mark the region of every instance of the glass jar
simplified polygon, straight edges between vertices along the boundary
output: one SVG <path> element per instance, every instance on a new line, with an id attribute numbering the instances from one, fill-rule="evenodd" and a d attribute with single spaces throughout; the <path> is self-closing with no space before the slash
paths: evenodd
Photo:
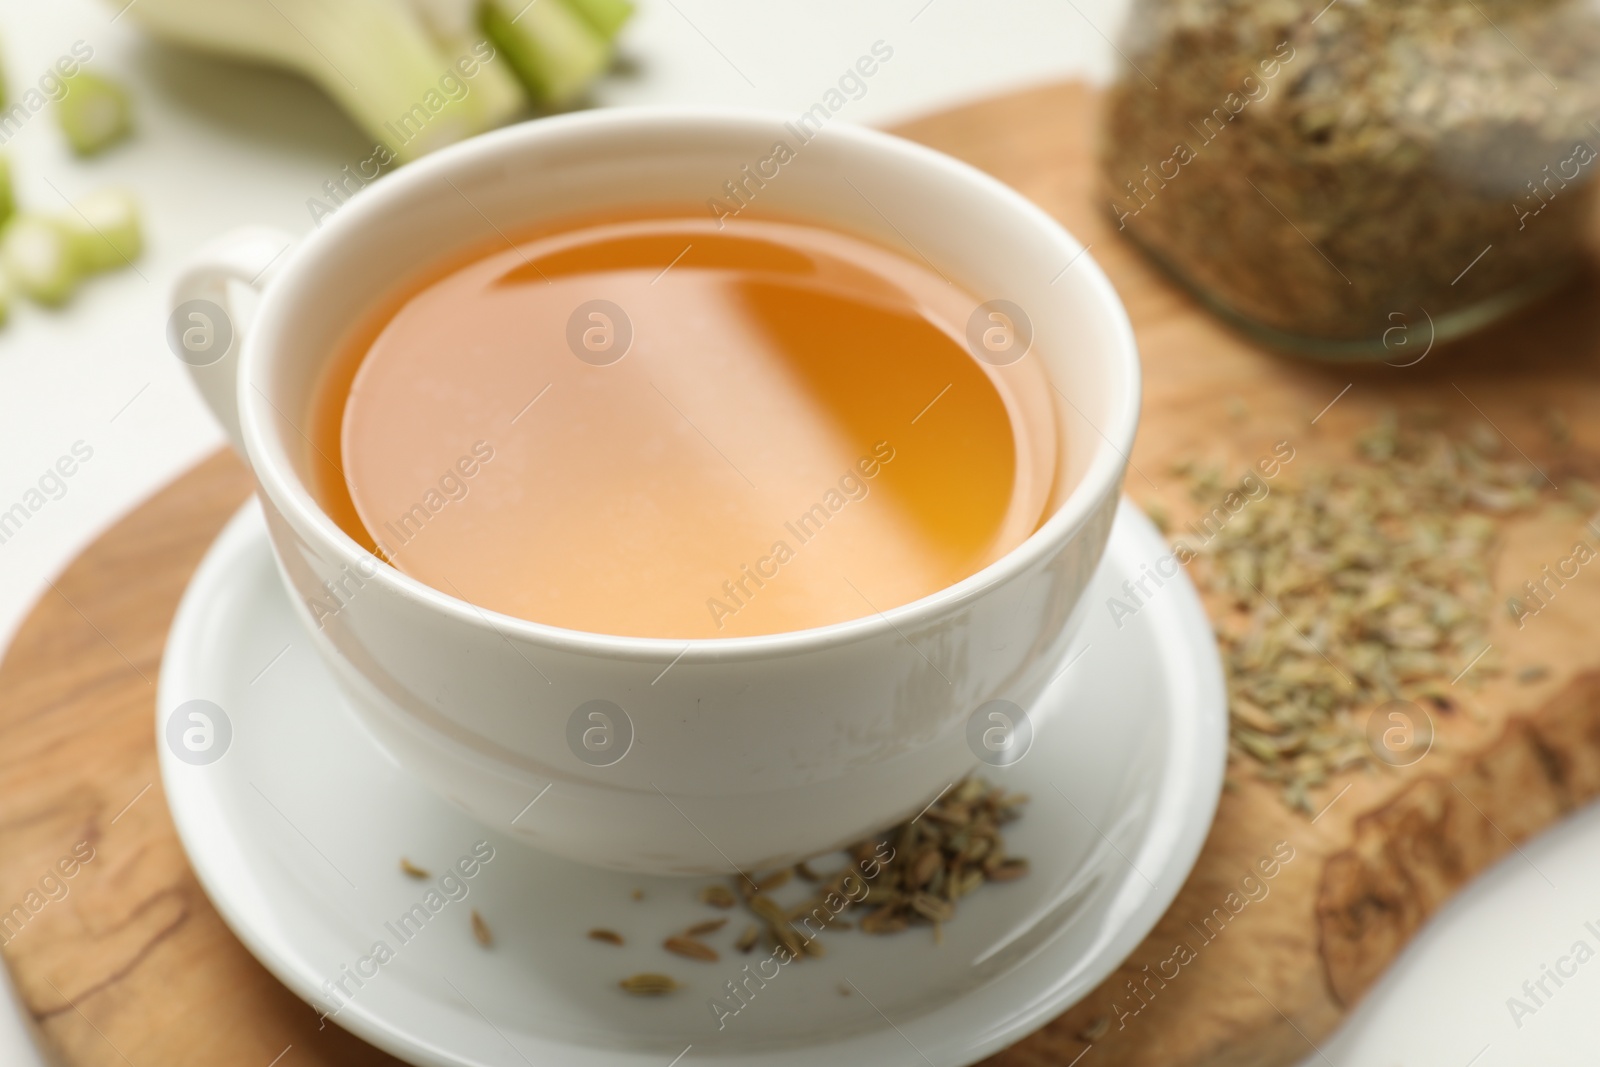
<path id="1" fill-rule="evenodd" d="M 1581 261 L 1600 164 L 1600 14 L 1588 0 L 1134 0 L 1120 50 L 1128 62 L 1108 94 L 1100 159 L 1111 211 L 1121 230 L 1212 307 L 1272 343 L 1326 356 L 1395 359 L 1396 328 L 1430 324 L 1428 336 L 1442 341 L 1480 327 L 1560 285 Z"/>

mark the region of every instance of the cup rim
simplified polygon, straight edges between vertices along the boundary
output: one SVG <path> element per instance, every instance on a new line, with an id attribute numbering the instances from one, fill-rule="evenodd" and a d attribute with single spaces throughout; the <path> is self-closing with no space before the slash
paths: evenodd
<path id="1" fill-rule="evenodd" d="M 501 636 L 567 652 L 641 661 L 745 661 L 809 653 L 895 633 L 951 611 L 1051 555 L 1077 535 L 1109 497 L 1118 494 L 1138 424 L 1142 385 L 1136 340 L 1125 307 L 1097 261 L 1059 222 L 1010 186 L 971 165 L 927 146 L 869 127 L 843 122 L 829 125 L 828 135 L 865 152 L 893 155 L 953 176 L 1031 220 L 1058 245 L 1092 299 L 1107 314 L 1113 334 L 1108 390 L 1121 397 L 1104 426 L 1091 425 L 1100 439 L 1084 472 L 1056 510 L 1022 542 L 980 570 L 919 599 L 871 614 L 822 626 L 762 635 L 708 638 L 635 637 L 574 630 L 500 613 L 446 593 L 381 561 L 373 578 L 399 595 L 475 629 L 491 628 Z M 790 117 L 771 109 L 711 106 L 658 105 L 621 107 L 552 116 L 509 126 L 446 147 L 410 163 L 356 197 L 298 243 L 266 289 L 239 355 L 238 405 L 243 443 L 260 488 L 298 531 L 353 566 L 374 557 L 327 515 L 295 472 L 270 463 L 268 397 L 251 387 L 255 366 L 275 347 L 290 297 L 283 279 L 333 246 L 370 217 L 381 215 L 408 192 L 468 164 L 485 162 L 514 148 L 608 128 L 619 139 L 638 126 L 658 131 L 663 124 L 734 129 L 758 123 L 767 131 Z"/>

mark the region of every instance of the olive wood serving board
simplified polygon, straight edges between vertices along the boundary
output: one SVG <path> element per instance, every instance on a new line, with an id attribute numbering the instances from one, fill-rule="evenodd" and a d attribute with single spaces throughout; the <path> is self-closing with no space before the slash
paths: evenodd
<path id="1" fill-rule="evenodd" d="M 1094 1065 L 1277 1065 L 1298 1062 L 1335 1026 L 1434 910 L 1471 877 L 1600 791 L 1600 572 L 1575 578 L 1523 629 L 1499 612 L 1491 636 L 1507 672 L 1470 693 L 1471 712 L 1437 716 L 1434 749 L 1410 768 L 1351 772 L 1315 794 L 1317 821 L 1286 809 L 1275 790 L 1237 766 L 1198 865 L 1168 914 L 1117 974 L 1066 1015 L 990 1061 L 1008 1067 L 1073 1064 L 1092 1042 Z M 232 936 L 199 888 L 175 836 L 156 771 L 153 704 L 163 642 L 181 591 L 216 532 L 252 489 L 241 463 L 223 453 L 204 462 L 108 531 L 55 580 L 19 632 L 0 669 L 0 911 L 37 904 L 17 933 L 0 932 L 0 943 L 24 1001 L 68 1065 L 345 1065 L 395 1062 L 331 1025 L 278 984 Z M 1296 469 L 1344 460 L 1354 437 L 1386 410 L 1431 407 L 1450 417 L 1487 418 L 1556 482 L 1577 477 L 1600 483 L 1600 421 L 1579 418 L 1600 409 L 1600 279 L 1591 277 L 1511 323 L 1408 367 L 1346 368 L 1295 361 L 1264 351 L 1206 314 L 1123 241 L 1094 198 L 1095 95 L 1065 83 L 979 103 L 910 123 L 898 132 L 968 160 L 1024 192 L 1086 241 L 1126 301 L 1145 359 L 1144 419 L 1127 488 L 1138 501 L 1163 503 L 1180 523 L 1193 507 L 1169 470 L 1182 457 L 1221 462 L 1242 473 L 1281 440 L 1293 443 Z M 1573 514 L 1541 513 L 1512 521 L 1495 564 L 1495 588 L 1505 597 L 1569 554 L 1581 528 Z M 78 850 L 65 897 L 40 894 L 41 881 Z M 1552 406 L 1568 414 L 1573 440 L 1557 448 L 1543 423 Z M 1245 877 L 1266 865 L 1270 893 L 1246 904 Z M 1517 684 L 1516 668 L 1537 664 L 1551 669 L 1541 682 Z M 1425 347 L 1419 334 L 1404 361 Z"/>

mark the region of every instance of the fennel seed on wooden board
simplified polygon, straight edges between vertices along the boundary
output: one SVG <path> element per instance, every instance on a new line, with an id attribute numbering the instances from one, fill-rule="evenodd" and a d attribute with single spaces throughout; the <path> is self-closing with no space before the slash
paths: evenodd
<path id="1" fill-rule="evenodd" d="M 1310 814 L 1310 793 L 1338 772 L 1374 763 L 1364 735 L 1364 713 L 1390 699 L 1411 700 L 1432 714 L 1452 714 L 1460 705 L 1461 689 L 1451 684 L 1489 644 L 1489 622 L 1497 603 L 1489 564 L 1505 518 L 1536 506 L 1548 487 L 1542 475 L 1485 424 L 1454 435 L 1428 421 L 1387 418 L 1359 438 L 1354 462 L 1298 466 L 1220 525 L 1185 525 L 1172 540 L 1196 553 L 1190 573 L 1223 609 L 1214 619 L 1229 681 L 1232 761 L 1252 765 L 1260 778 L 1281 784 L 1286 804 Z M 1192 498 L 1203 507 L 1214 505 L 1229 489 L 1218 470 L 1181 466 Z M 1474 665 L 1466 684 L 1501 671 L 1492 650 Z"/>

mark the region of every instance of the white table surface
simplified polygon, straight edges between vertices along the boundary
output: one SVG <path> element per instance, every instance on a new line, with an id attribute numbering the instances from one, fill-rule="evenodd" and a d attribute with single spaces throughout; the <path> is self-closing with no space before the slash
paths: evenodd
<path id="1" fill-rule="evenodd" d="M 305 201 L 344 165 L 367 157 L 371 144 L 308 84 L 272 71 L 226 63 L 153 45 L 107 0 L 0 0 L 0 46 L 13 95 L 80 39 L 95 49 L 91 67 L 122 78 L 136 93 L 140 129 L 136 139 L 87 164 L 70 158 L 48 113 L 36 115 L 8 145 L 23 203 L 47 209 L 105 185 L 126 185 L 142 202 L 149 246 L 137 269 L 95 279 L 60 313 L 19 305 L 0 334 L 0 511 L 15 501 L 76 441 L 93 447 L 93 458 L 0 551 L 0 641 L 7 640 L 52 577 L 114 520 L 221 444 L 221 436 L 163 343 L 165 292 L 177 266 L 189 252 L 224 229 L 253 221 L 303 233 L 312 225 Z M 1072 74 L 1103 80 L 1116 58 L 1100 32 L 1116 33 L 1124 0 L 644 0 L 623 38 L 633 70 L 601 86 L 601 104 L 652 102 L 734 103 L 803 111 L 876 39 L 890 43 L 896 52 L 845 117 L 878 125 L 963 100 Z M 1340 1034 L 1307 1051 L 1306 1063 L 1324 1066 L 1590 1064 L 1600 1057 L 1600 961 L 1586 964 L 1518 1027 L 1506 1003 L 1581 938 L 1600 951 L 1584 922 L 1600 923 L 1600 809 L 1592 808 L 1503 861 L 1438 915 Z M 20 1062 L 5 1054 L 6 1028 L 0 1022 L 0 1062 Z"/>

